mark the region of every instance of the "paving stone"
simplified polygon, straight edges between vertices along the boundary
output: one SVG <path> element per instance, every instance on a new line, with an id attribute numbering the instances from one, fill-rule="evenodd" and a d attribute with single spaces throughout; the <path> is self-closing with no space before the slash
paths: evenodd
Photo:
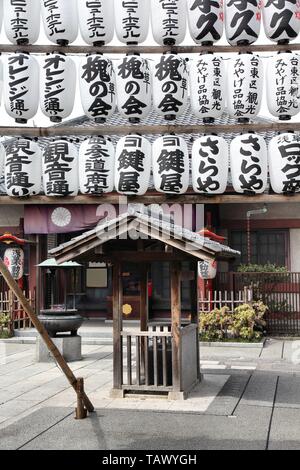
<path id="1" fill-rule="evenodd" d="M 212 403 L 207 409 L 206 414 L 226 416 L 230 416 L 232 414 L 240 399 L 247 383 L 249 379 L 249 375 L 232 375 L 227 381 L 222 389 Z"/>
<path id="2" fill-rule="evenodd" d="M 300 377 L 284 376 L 279 378 L 277 393 L 275 406 L 281 408 L 300 408 Z"/>
<path id="3" fill-rule="evenodd" d="M 44 408 L 35 412 L 13 424 L 3 429 L 0 429 L 0 449 L 11 450 L 17 449 L 37 436 L 44 431 L 58 422 L 73 411 L 72 409 L 54 408 Z"/>
<path id="4" fill-rule="evenodd" d="M 83 421 L 75 421 L 72 415 L 65 418 L 61 411 L 62 420 L 58 424 L 42 433 L 37 434 L 36 438 L 31 441 L 22 448 L 26 450 L 34 449 L 77 450 L 99 450 L 103 449 L 130 450 L 135 449 L 160 450 L 224 449 L 265 449 L 267 440 L 270 412 L 269 408 L 258 408 L 257 414 L 254 416 L 252 407 L 243 407 L 238 418 L 232 419 L 222 416 L 213 416 L 136 410 L 132 410 L 129 415 L 128 410 L 113 410 L 106 408 L 99 411 Z M 23 431 L 29 419 L 35 429 L 36 427 L 35 419 L 40 420 L 45 410 L 39 415 L 35 414 L 23 420 L 22 427 Z M 0 449 L 7 448 L 7 437 L 0 432 Z M 9 431 L 8 435 L 14 435 L 19 443 L 21 430 L 16 436 L 16 427 L 13 434 Z M 59 411 L 55 409 L 56 416 L 59 416 Z M 46 430 L 46 418 L 44 426 Z"/>
<path id="5" fill-rule="evenodd" d="M 276 375 L 260 374 L 254 374 L 251 378 L 242 397 L 241 401 L 241 405 L 261 406 L 272 407 L 274 402 L 275 393 L 276 389 L 277 377 Z"/>
<path id="6" fill-rule="evenodd" d="M 274 411 L 271 429 L 268 450 L 300 450 L 300 409 L 276 408 L 275 407 Z"/>

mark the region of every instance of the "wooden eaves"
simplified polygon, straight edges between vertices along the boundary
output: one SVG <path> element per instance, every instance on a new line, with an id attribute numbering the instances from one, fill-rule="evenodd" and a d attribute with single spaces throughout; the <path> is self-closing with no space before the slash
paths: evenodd
<path id="1" fill-rule="evenodd" d="M 215 196 L 205 196 L 198 194 L 185 194 L 177 196 L 171 196 L 150 192 L 142 196 L 126 197 L 126 203 L 139 203 L 147 205 L 154 204 L 166 204 L 170 205 L 175 204 L 250 204 L 265 204 L 300 203 L 300 194 L 288 195 L 270 194 L 266 193 L 259 195 L 250 196 L 241 194 L 226 194 Z M 75 204 L 80 205 L 90 205 L 111 204 L 113 205 L 124 204 L 124 196 L 114 193 L 109 194 L 97 197 L 84 195 L 80 195 L 72 197 L 50 197 L 42 195 L 25 198 L 15 198 L 4 195 L 0 197 L 0 207 L 6 205 L 60 205 L 62 206 Z"/>

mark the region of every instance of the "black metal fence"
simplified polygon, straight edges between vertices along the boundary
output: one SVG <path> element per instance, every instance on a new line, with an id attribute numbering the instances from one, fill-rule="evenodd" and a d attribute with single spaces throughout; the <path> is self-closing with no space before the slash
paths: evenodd
<path id="1" fill-rule="evenodd" d="M 215 282 L 215 289 L 219 291 L 232 291 L 237 298 L 245 288 L 253 289 L 253 300 L 261 300 L 268 306 L 269 310 L 266 317 L 267 325 L 267 333 L 274 335 L 300 335 L 300 273 L 291 272 L 285 273 L 238 273 L 233 272 L 229 273 L 219 273 Z"/>

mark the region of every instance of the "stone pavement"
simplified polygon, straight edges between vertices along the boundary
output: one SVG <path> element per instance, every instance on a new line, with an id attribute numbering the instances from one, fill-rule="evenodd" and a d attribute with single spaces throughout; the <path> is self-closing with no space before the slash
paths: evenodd
<path id="1" fill-rule="evenodd" d="M 209 449 L 300 449 L 300 342 L 294 341 L 268 340 L 264 348 L 222 347 L 201 347 L 201 364 L 204 380 L 186 402 L 171 402 L 164 398 L 160 399 L 127 398 L 122 400 L 109 398 L 112 378 L 112 348 L 111 344 L 95 345 L 83 345 L 84 360 L 70 364 L 75 373 L 85 378 L 86 390 L 98 412 L 83 421 L 74 421 L 75 394 L 55 364 L 36 364 L 34 356 L 35 347 L 30 344 L 15 344 L 0 341 L 0 449 Z"/>

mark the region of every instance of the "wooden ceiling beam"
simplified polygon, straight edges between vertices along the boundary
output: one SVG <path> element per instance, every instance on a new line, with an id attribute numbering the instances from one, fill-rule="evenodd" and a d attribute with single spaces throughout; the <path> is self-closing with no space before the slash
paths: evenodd
<path id="1" fill-rule="evenodd" d="M 291 122 L 287 121 L 283 122 L 275 122 L 265 122 L 241 124 L 237 122 L 234 124 L 213 124 L 169 125 L 171 124 L 155 125 L 140 124 L 134 125 L 130 124 L 117 126 L 106 124 L 95 126 L 77 127 L 67 124 L 58 126 L 40 127 L 0 126 L 0 135 L 8 137 L 17 136 L 44 138 L 56 137 L 81 136 L 83 137 L 96 135 L 115 136 L 121 136 L 136 132 L 143 135 L 159 135 L 172 133 L 193 135 L 210 133 L 211 132 L 219 134 L 237 134 L 251 132 L 282 132 L 291 131 L 300 132 L 300 122 Z"/>
<path id="2" fill-rule="evenodd" d="M 24 46 L 8 44 L 4 44 L 0 45 L 0 52 L 5 53 L 12 53 L 20 51 L 20 50 L 35 54 L 46 54 L 54 51 L 72 55 L 96 53 L 97 52 L 105 54 L 126 54 L 130 53 L 151 54 L 162 54 L 167 52 L 171 52 L 183 54 L 199 54 L 205 52 L 226 53 L 250 52 L 260 52 L 295 51 L 300 51 L 300 43 L 295 43 L 280 45 L 274 44 L 255 44 L 244 46 L 218 45 L 206 46 L 197 45 L 181 46 L 154 46 L 138 45 L 128 46 L 124 45 L 120 46 L 113 46 L 109 45 L 101 47 L 96 47 L 85 45 L 71 45 L 64 47 L 53 44 L 45 45 L 28 45 Z"/>
<path id="3" fill-rule="evenodd" d="M 265 194 L 251 196 L 247 196 L 240 194 L 226 194 L 206 197 L 199 194 L 187 194 L 176 196 L 171 196 L 150 192 L 143 196 L 127 197 L 127 204 L 132 203 L 138 203 L 147 205 L 154 204 L 264 204 L 293 203 L 300 203 L 300 193 L 293 195 Z M 80 195 L 75 197 L 58 197 L 36 196 L 28 198 L 14 198 L 6 196 L 0 196 L 0 205 L 23 205 L 27 206 L 34 205 L 57 205 L 61 206 L 70 205 L 94 205 L 109 204 L 116 205 L 120 204 L 124 205 L 124 196 L 114 193 L 98 197 Z"/>

